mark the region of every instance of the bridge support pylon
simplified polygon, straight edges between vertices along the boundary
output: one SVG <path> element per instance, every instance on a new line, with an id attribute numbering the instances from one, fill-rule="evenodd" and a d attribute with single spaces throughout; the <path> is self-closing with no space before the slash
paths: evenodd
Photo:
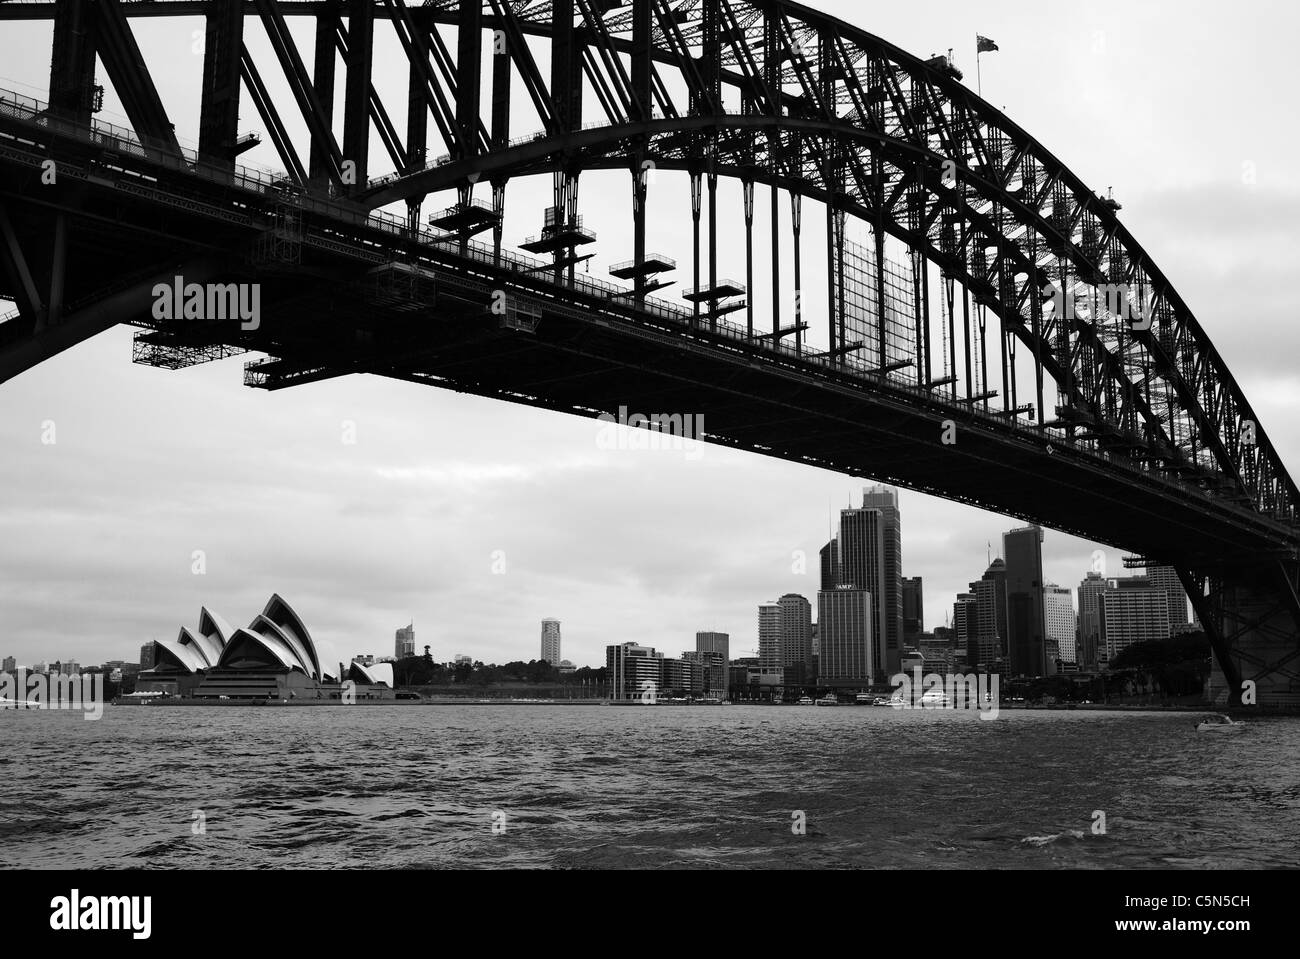
<path id="1" fill-rule="evenodd" d="M 1246 566 L 1236 564 L 1205 572 L 1180 572 L 1183 583 L 1213 648 L 1216 668 L 1211 677 L 1211 698 L 1227 706 L 1300 707 L 1300 595 L 1296 589 L 1300 576 L 1300 564 L 1275 561 Z"/>

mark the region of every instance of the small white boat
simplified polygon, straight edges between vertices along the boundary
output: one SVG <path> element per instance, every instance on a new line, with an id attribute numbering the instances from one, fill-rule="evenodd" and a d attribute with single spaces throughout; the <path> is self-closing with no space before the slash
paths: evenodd
<path id="1" fill-rule="evenodd" d="M 829 693 L 816 701 L 816 706 L 838 706 L 839 704 L 838 698 L 833 694 Z"/>
<path id="2" fill-rule="evenodd" d="M 38 700 L 25 700 L 20 701 L 4 696 L 0 696 L 0 708 L 10 709 L 23 708 L 41 708 L 44 704 Z"/>
<path id="3" fill-rule="evenodd" d="M 1247 724 L 1234 721 L 1226 715 L 1220 715 L 1213 719 L 1201 721 L 1196 728 L 1197 732 L 1219 732 L 1238 731 L 1244 728 Z"/>
<path id="4" fill-rule="evenodd" d="M 797 704 L 802 706 L 813 705 L 815 701 L 810 697 L 805 695 L 798 700 Z"/>
<path id="5" fill-rule="evenodd" d="M 923 708 L 946 708 L 950 705 L 949 700 L 945 692 L 940 689 L 929 689 L 925 691 L 920 700 L 920 706 Z"/>

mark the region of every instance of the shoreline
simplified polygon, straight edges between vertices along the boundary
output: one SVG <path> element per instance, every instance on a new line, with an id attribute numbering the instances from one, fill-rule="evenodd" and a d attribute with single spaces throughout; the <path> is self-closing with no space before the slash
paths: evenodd
<path id="1" fill-rule="evenodd" d="M 671 708 L 692 707 L 714 708 L 726 706 L 796 707 L 794 703 L 776 704 L 767 702 L 711 703 L 643 703 L 635 700 L 614 702 L 602 699 L 518 699 L 504 698 L 382 699 L 360 700 L 350 704 L 335 700 L 226 700 L 220 701 L 168 697 L 154 700 L 112 700 L 109 705 L 131 707 L 201 708 L 288 708 L 356 706 L 383 707 L 458 706 L 611 706 L 631 707 L 650 706 Z M 1300 707 L 1278 706 L 1231 707 L 1208 704 L 1086 704 L 1030 705 L 1003 702 L 998 704 L 999 711 L 1052 712 L 1111 712 L 1217 714 L 1271 716 L 1300 716 Z M 841 707 L 873 709 L 885 709 L 889 707 L 842 702 Z M 955 711 L 941 708 L 928 711 Z M 26 708 L 40 708 L 35 705 Z"/>

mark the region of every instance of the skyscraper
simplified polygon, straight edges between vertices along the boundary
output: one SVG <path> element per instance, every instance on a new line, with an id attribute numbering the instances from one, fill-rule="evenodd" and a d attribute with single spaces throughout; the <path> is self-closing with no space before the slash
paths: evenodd
<path id="1" fill-rule="evenodd" d="M 1047 674 L 1046 655 L 1046 631 L 1043 605 L 1042 546 L 1044 535 L 1041 527 L 1032 526 L 1009 531 L 1003 535 L 1003 549 L 1006 566 L 1006 582 L 1010 664 L 1012 674 L 1020 676 L 1042 676 Z"/>
<path id="2" fill-rule="evenodd" d="M 882 577 L 884 581 L 884 592 L 881 610 L 886 667 L 891 675 L 899 671 L 904 630 L 903 617 L 901 518 L 895 489 L 880 484 L 864 490 L 863 509 L 875 509 L 880 511 L 884 544 Z"/>
<path id="3" fill-rule="evenodd" d="M 765 603 L 758 607 L 759 666 L 764 670 L 778 671 L 783 667 L 782 630 L 782 608 L 776 603 Z"/>
<path id="4" fill-rule="evenodd" d="M 14 673 L 16 670 L 16 659 L 10 655 L 3 658 L 3 663 L 0 667 L 0 671 L 7 673 Z"/>
<path id="5" fill-rule="evenodd" d="M 706 631 L 698 631 L 696 635 L 696 652 L 717 652 L 722 654 L 725 660 L 730 661 L 729 654 L 729 633 Z"/>
<path id="6" fill-rule="evenodd" d="M 812 654 L 811 637 L 812 633 L 811 604 L 804 596 L 796 594 L 786 594 L 776 602 L 781 611 L 781 637 L 782 659 L 781 664 L 784 668 L 784 685 L 792 687 L 801 686 L 812 681 Z"/>
<path id="7" fill-rule="evenodd" d="M 717 663 L 713 663 L 709 678 L 709 695 L 726 700 L 730 697 L 729 676 L 729 634 L 720 632 L 703 631 L 696 633 L 696 652 L 700 654 L 717 654 L 721 660 L 719 669 Z"/>
<path id="8" fill-rule="evenodd" d="M 1076 635 L 1077 624 L 1071 589 L 1047 583 L 1044 587 L 1044 611 L 1047 654 L 1049 661 L 1077 666 Z"/>
<path id="9" fill-rule="evenodd" d="M 830 590 L 836 588 L 840 583 L 840 565 L 838 537 L 834 537 L 820 550 L 820 590 Z"/>
<path id="10" fill-rule="evenodd" d="M 974 593 L 962 593 L 957 596 L 953 608 L 952 627 L 955 647 L 959 652 L 966 653 L 968 663 L 973 652 L 978 655 L 978 607 L 977 598 Z"/>
<path id="11" fill-rule="evenodd" d="M 1007 648 L 1006 564 L 1000 557 L 992 561 L 980 580 L 969 583 L 969 591 L 976 599 L 976 621 L 974 629 L 973 645 L 968 643 L 966 648 L 968 665 L 973 668 L 978 666 L 987 671 L 1001 671 L 1007 668 L 1008 655 Z"/>
<path id="12" fill-rule="evenodd" d="M 1078 662 L 1083 669 L 1095 669 L 1098 664 L 1098 653 L 1101 633 L 1099 604 L 1101 593 L 1112 583 L 1098 571 L 1089 571 L 1078 587 Z"/>
<path id="13" fill-rule="evenodd" d="M 923 586 L 921 577 L 902 577 L 901 582 L 903 601 L 903 637 L 905 643 L 915 644 L 918 633 L 924 632 L 923 617 Z"/>
<path id="14" fill-rule="evenodd" d="M 140 664 L 142 671 L 151 669 L 155 666 L 156 645 L 151 641 L 141 646 L 140 655 Z"/>
<path id="15" fill-rule="evenodd" d="M 1189 624 L 1188 598 L 1176 571 L 1170 566 L 1147 566 L 1146 575 L 1153 587 L 1165 590 L 1168 600 L 1170 630 L 1172 634 L 1179 627 Z"/>
<path id="16" fill-rule="evenodd" d="M 897 672 L 890 669 L 885 644 L 888 633 L 883 600 L 887 590 L 885 554 L 886 550 L 885 524 L 880 509 L 848 509 L 841 512 L 839 533 L 835 542 L 839 555 L 839 581 L 835 587 L 862 590 L 870 594 L 872 605 L 872 634 L 873 675 Z"/>
<path id="17" fill-rule="evenodd" d="M 560 620 L 552 618 L 542 619 L 541 628 L 541 650 L 540 659 L 557 666 L 561 660 L 561 639 Z"/>
<path id="18" fill-rule="evenodd" d="M 881 659 L 874 648 L 872 626 L 874 617 L 871 596 L 866 590 L 847 588 L 818 592 L 818 620 L 819 642 L 818 684 L 832 688 L 863 689 L 888 679 L 876 665 Z"/>
<path id="19" fill-rule="evenodd" d="M 415 656 L 415 636 L 412 623 L 407 627 L 396 630 L 395 643 L 395 659 L 399 661 L 403 659 Z"/>

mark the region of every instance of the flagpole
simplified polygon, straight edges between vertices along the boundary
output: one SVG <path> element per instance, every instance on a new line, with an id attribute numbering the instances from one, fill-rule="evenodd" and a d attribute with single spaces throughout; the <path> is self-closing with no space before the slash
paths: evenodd
<path id="1" fill-rule="evenodd" d="M 981 54 L 979 50 L 979 44 L 977 39 L 977 93 L 982 99 L 982 80 L 980 68 L 980 58 Z"/>

